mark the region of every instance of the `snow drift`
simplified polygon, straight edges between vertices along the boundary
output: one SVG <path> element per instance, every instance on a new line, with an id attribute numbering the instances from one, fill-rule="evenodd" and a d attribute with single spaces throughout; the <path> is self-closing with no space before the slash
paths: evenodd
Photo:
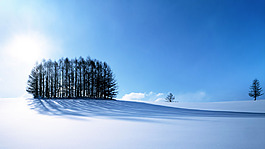
<path id="1" fill-rule="evenodd" d="M 247 149 L 251 148 L 260 149 L 265 149 L 265 116 L 263 111 L 252 111 L 261 105 L 265 106 L 264 102 L 258 102 L 251 104 L 253 102 L 217 103 L 205 103 L 188 105 L 188 103 L 178 107 L 181 103 L 169 104 L 173 107 L 136 102 L 121 101 L 99 100 L 78 100 L 74 99 L 70 100 L 66 99 L 45 100 L 39 99 L 0 99 L 0 148 L 9 149 L 33 149 L 37 148 L 52 149 L 70 149 L 74 148 L 83 149 L 91 148 L 100 149 L 115 149 L 120 148 L 133 149 L 138 148 L 149 149 L 173 149 L 177 148 L 194 149 L 222 149 L 226 148 L 241 149 Z M 238 105 L 244 105 L 232 110 L 233 104 Z M 249 106 L 252 110 L 245 109 Z M 230 112 L 223 109 L 231 109 Z"/>
<path id="2" fill-rule="evenodd" d="M 218 111 L 189 109 L 183 108 L 171 107 L 140 102 L 127 101 L 109 100 L 103 100 L 81 99 L 28 99 L 31 108 L 43 114 L 54 115 L 82 116 L 87 117 L 104 117 L 122 119 L 136 119 L 149 118 L 172 119 L 182 117 L 251 117 L 257 117 L 265 118 L 265 113 L 245 112 Z"/>

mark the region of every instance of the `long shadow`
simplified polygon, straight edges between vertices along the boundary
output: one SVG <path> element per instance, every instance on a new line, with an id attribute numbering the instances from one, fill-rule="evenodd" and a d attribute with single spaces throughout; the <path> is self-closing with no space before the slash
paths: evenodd
<path id="1" fill-rule="evenodd" d="M 200 110 L 179 108 L 163 106 L 137 102 L 128 101 L 106 100 L 81 99 L 27 99 L 31 108 L 37 111 L 42 114 L 48 115 L 71 116 L 92 117 L 99 116 L 111 118 L 116 119 L 133 120 L 135 121 L 142 120 L 146 118 L 172 119 L 182 119 L 186 117 L 241 117 L 239 118 L 246 117 L 265 118 L 265 113 L 238 112 L 222 111 L 218 111 Z"/>

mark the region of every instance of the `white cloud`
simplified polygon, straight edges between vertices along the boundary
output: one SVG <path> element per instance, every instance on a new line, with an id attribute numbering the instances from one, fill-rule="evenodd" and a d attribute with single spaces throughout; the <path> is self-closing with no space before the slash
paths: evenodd
<path id="1" fill-rule="evenodd" d="M 163 93 L 156 93 L 152 92 L 146 93 L 139 93 L 131 92 L 133 93 L 126 94 L 120 99 L 118 100 L 122 100 L 139 101 L 145 101 L 160 102 L 164 102 L 167 94 Z M 186 93 L 178 94 L 175 95 L 175 101 L 188 102 L 197 102 L 206 101 L 210 98 L 209 97 L 205 92 L 201 91 L 196 91 L 198 92 L 190 92 Z"/>
<path id="2" fill-rule="evenodd" d="M 161 96 L 165 95 L 162 93 L 155 93 L 151 91 L 152 92 L 146 93 L 137 93 L 133 92 L 128 94 L 126 94 L 120 99 L 118 100 L 127 100 L 142 101 L 156 101 L 156 100 L 161 98 L 162 100 Z"/>
<path id="3" fill-rule="evenodd" d="M 144 98 L 145 97 L 145 93 L 137 93 L 131 92 L 133 93 L 126 94 L 119 100 L 139 100 Z"/>
<path id="4" fill-rule="evenodd" d="M 152 96 L 154 93 L 155 95 L 155 93 L 151 91 L 152 92 L 146 93 L 144 94 L 147 96 Z"/>
<path id="5" fill-rule="evenodd" d="M 163 96 L 165 94 L 163 93 L 159 93 L 155 96 L 160 97 L 158 96 Z"/>
<path id="6" fill-rule="evenodd" d="M 189 93 L 177 94 L 175 97 L 175 98 L 177 101 L 188 102 L 192 102 L 190 101 L 194 102 L 197 102 L 204 101 L 208 99 L 208 97 L 206 93 L 202 91 L 196 91 L 198 92 Z"/>

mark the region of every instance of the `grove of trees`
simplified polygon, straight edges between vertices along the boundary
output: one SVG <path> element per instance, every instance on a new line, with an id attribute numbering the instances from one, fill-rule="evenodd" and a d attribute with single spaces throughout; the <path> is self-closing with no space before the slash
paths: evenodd
<path id="1" fill-rule="evenodd" d="M 44 60 L 40 63 L 37 63 L 32 70 L 28 80 L 28 85 L 26 91 L 31 94 L 32 94 L 34 98 L 93 98 L 112 99 L 116 97 L 117 93 L 117 83 L 111 69 L 106 62 L 102 62 L 88 57 L 85 59 L 81 57 L 78 59 L 74 59 L 62 58 L 58 61 Z"/>

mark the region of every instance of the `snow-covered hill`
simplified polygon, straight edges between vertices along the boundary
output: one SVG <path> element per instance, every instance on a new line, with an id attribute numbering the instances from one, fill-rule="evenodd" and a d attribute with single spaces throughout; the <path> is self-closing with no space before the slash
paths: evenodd
<path id="1" fill-rule="evenodd" d="M 68 100 L 64 99 L 58 100 L 15 99 L 14 99 L 0 99 L 0 148 L 57 148 L 134 148 L 189 148 L 193 149 L 208 148 L 212 149 L 235 148 L 250 148 L 261 149 L 265 148 L 265 101 L 251 102 L 204 103 L 172 103 L 167 103 L 151 104 L 139 102 L 100 100 Z"/>
<path id="2" fill-rule="evenodd" d="M 187 102 L 171 102 L 173 103 L 165 102 L 153 102 L 153 104 L 163 105 L 166 106 L 182 108 L 197 109 L 221 111 L 226 111 L 245 112 L 250 112 L 265 113 L 265 100 L 263 99 L 264 100 L 259 100 L 255 101 L 251 100 L 247 101 L 238 101 L 220 102 L 193 102 L 195 103 Z"/>

